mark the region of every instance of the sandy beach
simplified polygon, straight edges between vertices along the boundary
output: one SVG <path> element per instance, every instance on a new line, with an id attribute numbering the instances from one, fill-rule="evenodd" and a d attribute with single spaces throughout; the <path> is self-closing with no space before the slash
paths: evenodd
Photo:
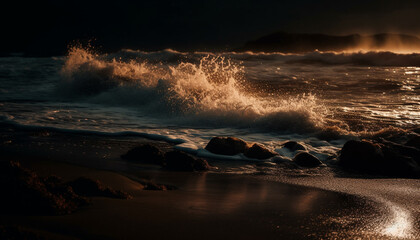
<path id="1" fill-rule="evenodd" d="M 105 185 L 128 193 L 133 197 L 127 200 L 93 197 L 91 205 L 82 208 L 71 214 L 55 216 L 35 215 L 2 215 L 0 225 L 17 228 L 24 232 L 29 232 L 42 239 L 169 239 L 226 239 L 230 238 L 247 239 L 320 239 L 349 238 L 414 239 L 419 233 L 418 218 L 418 198 L 410 198 L 413 200 L 401 206 L 408 197 L 419 193 L 415 190 L 419 180 L 327 178 L 323 177 L 303 177 L 299 172 L 294 174 L 278 172 L 277 177 L 254 174 L 230 174 L 214 172 L 176 172 L 163 170 L 157 166 L 140 164 L 120 159 L 120 155 L 141 142 L 151 142 L 165 150 L 170 150 L 174 144 L 130 137 L 110 137 L 49 131 L 39 131 L 23 129 L 14 129 L 9 126 L 2 129 L 2 142 L 1 149 L 2 161 L 17 160 L 25 167 L 34 171 L 40 176 L 58 175 L 68 182 L 82 176 L 99 180 Z M 391 212 L 386 209 L 386 202 L 395 207 L 403 207 L 401 213 L 408 212 L 406 226 L 387 233 L 381 227 L 393 220 Z M 144 183 L 148 181 L 177 187 L 173 190 L 159 191 L 144 190 Z M 371 190 L 379 187 L 384 193 L 387 189 L 396 189 L 391 193 L 380 195 Z M 363 190 L 355 191 L 356 187 L 364 184 Z M 399 183 L 404 184 L 406 190 L 398 188 Z M 381 196 L 384 201 L 380 202 L 375 196 Z"/>

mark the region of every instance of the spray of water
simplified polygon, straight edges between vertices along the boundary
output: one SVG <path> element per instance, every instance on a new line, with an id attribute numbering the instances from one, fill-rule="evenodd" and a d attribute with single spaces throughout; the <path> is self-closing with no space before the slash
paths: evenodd
<path id="1" fill-rule="evenodd" d="M 74 97 L 95 99 L 100 102 L 112 102 L 126 105 L 143 106 L 148 106 L 148 114 L 162 114 L 166 116 L 183 116 L 183 121 L 198 124 L 206 124 L 213 123 L 219 126 L 256 127 L 275 131 L 280 130 L 307 131 L 321 128 L 326 125 L 325 116 L 329 113 L 314 95 L 303 95 L 292 97 L 265 96 L 248 91 L 245 83 L 243 67 L 224 57 L 218 56 L 205 56 L 197 62 L 159 63 L 150 63 L 144 60 L 119 58 L 95 54 L 83 48 L 71 48 L 62 70 L 62 87 Z"/>

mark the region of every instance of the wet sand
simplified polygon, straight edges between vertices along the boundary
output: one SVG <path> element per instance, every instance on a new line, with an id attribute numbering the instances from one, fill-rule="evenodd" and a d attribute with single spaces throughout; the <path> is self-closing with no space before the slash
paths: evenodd
<path id="1" fill-rule="evenodd" d="M 377 233 L 381 238 L 402 239 L 420 239 L 420 180 L 416 179 L 369 178 L 367 179 L 359 177 L 337 177 L 327 175 L 311 177 L 295 177 L 291 178 L 278 175 L 276 176 L 269 176 L 265 178 L 266 180 L 312 187 L 325 190 L 350 194 L 369 201 L 379 214 L 366 222 L 365 226 L 359 230 L 368 233 Z"/>
<path id="2" fill-rule="evenodd" d="M 0 215 L 0 225 L 16 225 L 47 238 L 58 239 L 199 239 L 317 239 L 368 238 L 393 239 L 399 237 L 408 239 L 419 235 L 407 235 L 403 236 L 387 235 L 377 230 L 385 223 L 377 222 L 378 219 L 386 219 L 390 212 L 382 211 L 384 205 L 365 195 L 351 191 L 358 186 L 348 187 L 356 182 L 343 183 L 341 191 L 328 186 L 321 181 L 317 184 L 312 184 L 317 178 L 279 178 L 266 176 L 211 173 L 193 173 L 161 171 L 159 167 L 132 163 L 121 160 L 119 156 L 140 142 L 151 140 L 127 137 L 116 138 L 52 132 L 43 132 L 3 129 L 1 151 L 2 160 L 20 160 L 25 167 L 32 169 L 42 176 L 53 174 L 71 180 L 81 176 L 86 176 L 97 179 L 115 189 L 121 189 L 131 194 L 134 198 L 127 200 L 121 200 L 98 197 L 93 198 L 93 204 L 69 215 L 57 216 Z M 138 179 L 148 179 L 158 183 L 174 185 L 178 189 L 167 191 L 146 191 L 139 188 Z M 162 142 L 154 142 L 164 149 L 170 149 L 173 145 Z M 366 186 L 378 185 L 366 178 Z M 418 215 L 410 215 L 412 221 L 417 219 Z M 341 182 L 340 177 L 328 180 Z M 413 200 L 410 206 L 415 207 L 417 203 Z M 379 228 L 366 228 L 372 224 Z M 394 183 L 398 180 L 387 180 Z"/>
<path id="3" fill-rule="evenodd" d="M 248 176 L 226 175 L 207 173 L 178 173 L 154 171 L 138 174 L 143 177 L 147 175 L 161 183 L 169 183 L 177 186 L 178 190 L 164 191 L 150 191 L 140 190 L 136 182 L 120 174 L 72 165 L 66 163 L 38 161 L 37 162 L 23 161 L 25 166 L 29 166 L 41 175 L 55 174 L 70 179 L 80 176 L 86 176 L 99 179 L 104 183 L 116 189 L 121 189 L 133 195 L 133 199 L 119 200 L 104 198 L 93 198 L 93 204 L 72 214 L 61 216 L 2 216 L 2 224 L 13 224 L 37 231 L 48 232 L 58 235 L 80 238 L 113 239 L 136 239 L 140 237 L 150 239 L 165 239 L 169 238 L 182 239 L 224 239 L 228 238 L 251 239 L 280 239 L 317 238 L 335 231 L 349 230 L 357 225 L 342 227 L 326 221 L 348 215 L 365 205 L 364 201 L 351 196 L 317 189 L 263 181 Z M 361 216 L 368 216 L 371 211 L 358 211 Z"/>

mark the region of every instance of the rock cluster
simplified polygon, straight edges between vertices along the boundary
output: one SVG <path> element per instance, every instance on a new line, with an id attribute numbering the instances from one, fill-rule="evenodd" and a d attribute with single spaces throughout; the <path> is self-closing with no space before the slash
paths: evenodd
<path id="1" fill-rule="evenodd" d="M 212 153 L 223 155 L 234 155 L 242 153 L 248 158 L 261 159 L 267 159 L 272 157 L 278 155 L 277 153 L 270 150 L 261 144 L 257 143 L 250 144 L 245 141 L 241 139 L 233 137 L 215 137 L 210 140 L 205 149 Z"/>
<path id="2" fill-rule="evenodd" d="M 103 196 L 121 198 L 129 198 L 128 194 L 119 191 L 115 191 L 109 188 L 104 187 L 100 182 L 88 179 L 78 179 L 72 182 L 67 183 L 63 182 L 61 178 L 55 176 L 51 176 L 46 178 L 41 178 L 35 173 L 21 166 L 19 162 L 9 161 L 0 161 L 0 188 L 2 192 L 2 196 L 0 199 L 0 212 L 12 214 L 30 214 L 53 215 L 67 214 L 73 212 L 82 206 L 89 204 L 89 199 L 85 198 L 88 196 Z"/>
<path id="3" fill-rule="evenodd" d="M 121 158 L 132 161 L 145 164 L 153 164 L 162 166 L 165 170 L 182 171 L 206 171 L 210 169 L 210 166 L 206 160 L 199 158 L 187 153 L 176 150 L 165 153 L 157 147 L 152 144 L 142 144 L 130 150 L 125 154 L 121 156 Z M 153 186 L 150 187 L 153 188 Z"/>
<path id="4" fill-rule="evenodd" d="M 300 152 L 294 156 L 293 161 L 293 162 L 302 167 L 312 168 L 320 166 L 322 163 L 318 158 L 311 154 L 307 152 Z"/>
<path id="5" fill-rule="evenodd" d="M 352 171 L 398 177 L 420 177 L 420 152 L 419 148 L 413 146 L 416 140 L 410 140 L 404 145 L 391 142 L 382 139 L 381 141 L 375 141 L 363 140 L 361 141 L 351 140 L 345 143 L 338 157 L 338 162 L 344 169 Z"/>
<path id="6" fill-rule="evenodd" d="M 163 164 L 164 160 L 164 153 L 157 147 L 151 144 L 141 144 L 130 150 L 125 154 L 121 156 L 121 158 L 127 160 L 136 161 L 147 164 L 156 164 L 160 165 Z"/>
<path id="7" fill-rule="evenodd" d="M 233 137 L 213 137 L 209 142 L 205 148 L 207 150 L 210 152 L 217 154 L 224 155 L 235 155 L 240 153 L 244 153 L 250 147 L 248 143 L 241 139 Z"/>
<path id="8" fill-rule="evenodd" d="M 256 143 L 253 144 L 253 145 L 244 152 L 244 155 L 249 158 L 262 159 L 267 159 L 275 156 L 278 155 L 278 154 L 268 149 L 264 146 L 260 144 Z"/>
<path id="9" fill-rule="evenodd" d="M 164 169 L 178 171 L 204 171 L 209 170 L 210 167 L 207 161 L 203 159 L 199 158 L 197 158 L 189 154 L 176 150 L 168 152 L 165 155 L 165 161 L 163 167 Z"/>
<path id="10" fill-rule="evenodd" d="M 71 187 L 75 193 L 82 196 L 91 197 L 98 197 L 96 196 L 104 197 L 124 199 L 128 199 L 131 196 L 124 192 L 119 190 L 115 190 L 105 186 L 98 180 L 91 179 L 86 177 L 81 177 L 73 181 L 67 183 L 66 185 Z"/>
<path id="11" fill-rule="evenodd" d="M 284 147 L 290 150 L 290 151 L 294 151 L 301 150 L 306 151 L 306 148 L 301 144 L 295 141 L 289 141 L 285 143 L 284 142 L 283 147 Z"/>

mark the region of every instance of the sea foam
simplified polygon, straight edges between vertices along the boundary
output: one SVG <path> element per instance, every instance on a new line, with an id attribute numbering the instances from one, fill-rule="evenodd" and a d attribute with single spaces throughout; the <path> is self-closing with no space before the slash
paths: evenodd
<path id="1" fill-rule="evenodd" d="M 192 126 L 255 128 L 275 131 L 312 132 L 323 128 L 327 123 L 328 109 L 313 95 L 307 94 L 291 97 L 281 97 L 263 96 L 250 90 L 244 80 L 244 70 L 241 65 L 222 56 L 206 55 L 194 61 L 178 61 L 174 63 L 152 63 L 141 58 L 125 57 L 124 52 L 119 58 L 116 54 L 110 55 L 99 55 L 82 48 L 72 48 L 69 53 L 61 72 L 62 78 L 60 89 L 68 97 L 96 103 L 123 106 L 130 106 L 136 108 L 144 114 L 161 118 L 163 116 L 178 124 Z"/>

